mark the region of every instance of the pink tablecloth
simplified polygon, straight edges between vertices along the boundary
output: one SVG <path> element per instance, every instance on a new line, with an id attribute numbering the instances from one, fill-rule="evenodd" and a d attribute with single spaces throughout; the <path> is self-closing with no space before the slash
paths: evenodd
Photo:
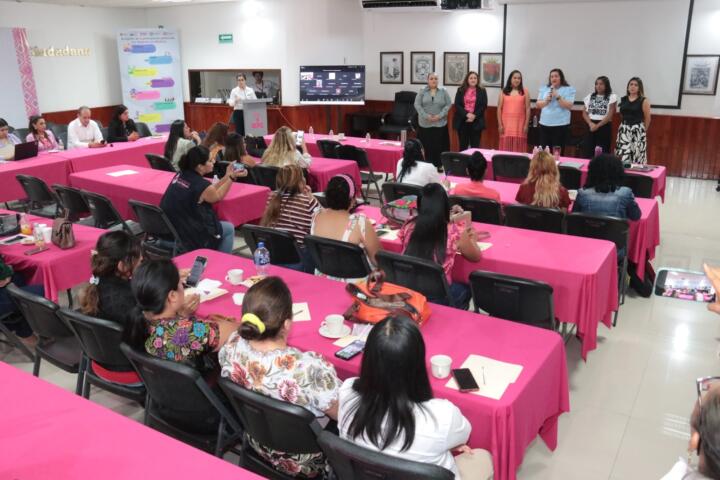
<path id="1" fill-rule="evenodd" d="M 313 192 L 324 192 L 330 179 L 335 175 L 344 174 L 348 175 L 354 179 L 357 189 L 361 188 L 361 178 L 359 169 L 356 162 L 352 161 L 325 158 L 318 156 L 312 158 L 311 165 L 308 170 L 309 176 L 309 184 Z M 254 158 L 255 162 L 262 163 L 261 158 Z"/>
<path id="2" fill-rule="evenodd" d="M 136 200 L 154 205 L 159 205 L 163 195 L 175 173 L 162 171 L 130 165 L 121 164 L 109 167 L 74 173 L 70 174 L 70 182 L 72 186 L 107 196 L 113 203 L 120 214 L 125 218 L 135 218 L 132 210 L 128 203 L 130 199 Z M 270 192 L 268 188 L 248 184 L 234 183 L 230 191 L 223 200 L 216 204 L 216 211 L 220 220 L 226 220 L 237 226 L 260 218 L 264 211 L 268 196 Z M 125 170 L 130 170 L 138 173 L 116 177 L 109 175 L 114 172 L 119 172 Z"/>
<path id="3" fill-rule="evenodd" d="M 667 169 L 663 166 L 655 166 L 655 169 L 649 172 L 632 172 L 635 174 L 649 176 L 653 178 L 653 188 L 652 192 L 653 198 L 660 196 L 663 201 L 665 197 Z M 507 152 L 484 149 L 467 149 L 460 153 L 471 154 L 476 151 L 481 151 L 487 160 L 488 165 L 485 177 L 491 179 L 493 174 L 492 167 L 492 156 L 499 154 L 504 154 L 519 155 L 515 152 Z M 583 185 L 586 180 L 588 171 L 589 159 L 571 157 L 561 157 L 560 162 L 569 162 L 580 163 L 584 164 L 581 168 L 582 174 L 581 181 Z"/>
<path id="4" fill-rule="evenodd" d="M 88 281 L 91 275 L 90 264 L 91 250 L 95 248 L 99 236 L 103 234 L 104 230 L 75 224 L 73 228 L 76 244 L 74 248 L 63 250 L 49 243 L 49 250 L 30 256 L 24 255 L 24 252 L 36 247 L 17 244 L 4 246 L 0 244 L 0 252 L 5 262 L 12 266 L 16 271 L 23 273 L 30 284 L 42 284 L 45 289 L 45 296 L 51 300 L 57 301 L 60 293 L 75 286 Z M 53 220 L 29 215 L 30 222 L 51 225 Z M 0 213 L 15 213 L 1 209 Z"/>
<path id="5" fill-rule="evenodd" d="M 16 175 L 21 174 L 29 175 L 41 178 L 50 186 L 57 183 L 63 185 L 67 184 L 70 166 L 67 160 L 59 152 L 54 154 L 46 153 L 42 153 L 37 157 L 23 160 L 7 162 L 0 164 L 0 202 L 6 202 L 27 197 L 19 182 L 16 179 Z"/>
<path id="6" fill-rule="evenodd" d="M 542 281 L 552 286 L 555 314 L 560 321 L 577 324 L 577 334 L 582 343 L 582 357 L 587 360 L 587 354 L 597 347 L 597 331 L 600 320 L 610 329 L 612 312 L 618 309 L 617 274 L 617 258 L 614 244 L 607 241 L 486 224 L 475 223 L 476 230 L 488 231 L 491 235 L 485 242 L 492 243 L 492 247 L 483 252 L 483 258 L 478 262 L 471 262 L 458 255 L 453 268 L 453 280 L 466 283 L 473 270 L 484 270 Z M 382 247 L 388 250 L 398 252 L 402 249 L 399 240 L 386 240 L 381 237 Z M 379 221 L 382 217 L 378 209 L 373 207 L 360 207 L 359 211 Z"/>
<path id="7" fill-rule="evenodd" d="M 380 139 L 371 139 L 369 144 L 365 142 L 365 138 L 351 137 L 346 137 L 341 143 L 345 145 L 352 145 L 365 150 L 372 168 L 375 173 L 386 173 L 395 174 L 397 163 L 403 154 L 403 149 L 399 142 Z M 338 141 L 337 136 L 331 137 L 329 135 L 315 134 L 311 135 L 306 133 L 304 138 L 310 155 L 314 157 L 321 157 L 322 155 L 317 144 L 317 140 L 333 140 Z M 271 142 L 273 135 L 266 135 L 264 138 L 268 144 Z"/>
<path id="8" fill-rule="evenodd" d="M 99 405 L 33 376 L 0 361 L 0 381 L 3 386 L 3 393 L 0 397 L 0 409 L 3 413 L 3 427 L 0 433 L 0 450 L 5 460 L 0 461 L 0 478 L 31 480 L 87 480 L 100 478 L 104 480 L 155 479 L 194 480 L 201 478 L 224 479 L 260 479 L 261 477 L 174 439 Z"/>
<path id="9" fill-rule="evenodd" d="M 166 141 L 166 135 L 160 138 L 146 137 L 133 142 L 122 142 L 109 144 L 105 147 L 96 149 L 82 148 L 69 150 L 58 153 L 58 155 L 70 162 L 70 171 L 77 172 L 119 165 L 130 165 L 138 167 L 150 167 L 144 154 L 150 153 L 162 155 Z"/>
<path id="10" fill-rule="evenodd" d="M 430 379 L 436 397 L 448 399 L 457 405 L 473 426 L 469 443 L 471 447 L 484 448 L 492 452 L 495 466 L 495 478 L 499 480 L 514 479 L 527 447 L 538 433 L 551 450 L 557 445 L 557 420 L 559 415 L 569 410 L 568 384 L 564 344 L 556 333 L 481 315 L 433 305 L 431 317 L 422 328 L 427 350 L 428 368 L 430 356 L 441 353 L 453 356 L 453 366 L 458 367 L 469 354 L 485 355 L 499 360 L 523 365 L 523 370 L 518 380 L 507 389 L 503 397 L 497 401 L 471 394 L 463 394 L 445 387 L 446 380 Z M 358 375 L 361 355 L 347 362 L 333 356 L 339 348 L 317 333 L 320 323 L 327 314 L 344 312 L 351 302 L 342 283 L 273 266 L 269 274 L 281 276 L 288 284 L 295 302 L 308 302 L 312 319 L 308 322 L 295 322 L 288 343 L 303 350 L 314 350 L 333 363 L 341 379 Z M 233 304 L 231 293 L 245 291 L 246 287 L 235 287 L 224 281 L 227 270 L 241 267 L 248 275 L 255 270 L 250 260 L 207 250 L 199 250 L 175 258 L 179 267 L 189 267 L 197 254 L 208 258 L 205 278 L 221 280 L 230 294 L 202 304 L 199 311 L 202 315 L 217 313 L 239 318 L 241 309 Z"/>

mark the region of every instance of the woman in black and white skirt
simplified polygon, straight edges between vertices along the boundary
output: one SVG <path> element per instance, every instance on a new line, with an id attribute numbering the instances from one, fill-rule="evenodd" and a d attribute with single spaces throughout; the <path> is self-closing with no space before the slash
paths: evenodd
<path id="1" fill-rule="evenodd" d="M 620 100 L 618 107 L 622 119 L 616 141 L 616 154 L 624 163 L 647 164 L 647 140 L 646 136 L 651 122 L 650 102 L 644 95 L 643 81 L 637 77 L 632 77 L 628 83 L 627 88 L 627 95 Z"/>

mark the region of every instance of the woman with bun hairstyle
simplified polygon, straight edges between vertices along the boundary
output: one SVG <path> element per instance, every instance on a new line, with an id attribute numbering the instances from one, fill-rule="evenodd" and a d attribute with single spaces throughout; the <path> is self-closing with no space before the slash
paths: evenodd
<path id="1" fill-rule="evenodd" d="M 244 298 L 242 308 L 243 314 L 240 329 L 232 334 L 219 353 L 221 375 L 244 387 L 267 396 L 301 406 L 311 411 L 322 422 L 328 419 L 337 420 L 339 390 L 341 383 L 332 365 L 320 355 L 314 352 L 303 352 L 288 345 L 287 340 L 293 325 L 292 297 L 287 285 L 278 277 L 271 276 L 264 279 L 249 289 Z M 323 453 L 295 455 L 275 451 L 250 438 L 250 445 L 260 456 L 282 473 L 293 476 L 322 477 L 326 469 L 326 461 Z"/>

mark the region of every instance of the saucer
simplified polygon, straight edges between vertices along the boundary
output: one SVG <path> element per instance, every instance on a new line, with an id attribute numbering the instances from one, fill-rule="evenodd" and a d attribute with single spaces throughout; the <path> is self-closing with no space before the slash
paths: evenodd
<path id="1" fill-rule="evenodd" d="M 344 324 L 339 335 L 331 335 L 327 330 L 326 326 L 324 325 L 320 327 L 319 332 L 321 336 L 332 339 L 338 339 L 346 336 L 350 334 L 352 330 L 350 326 L 345 325 Z"/>

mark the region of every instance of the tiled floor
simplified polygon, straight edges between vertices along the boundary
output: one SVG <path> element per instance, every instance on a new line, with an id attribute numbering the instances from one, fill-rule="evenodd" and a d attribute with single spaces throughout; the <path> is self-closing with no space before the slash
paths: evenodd
<path id="1" fill-rule="evenodd" d="M 550 452 L 541 440 L 537 440 L 530 445 L 518 475 L 520 480 L 630 480 L 659 479 L 685 451 L 689 434 L 688 420 L 695 396 L 695 378 L 719 373 L 720 317 L 707 312 L 704 305 L 674 299 L 629 297 L 621 311 L 618 327 L 612 331 L 600 326 L 598 349 L 590 354 L 587 364 L 580 359 L 580 344 L 574 339 L 567 344 L 567 352 L 570 383 L 571 412 L 560 417 L 559 445 L 555 452 Z M 715 192 L 715 182 L 670 178 L 668 182 L 666 203 L 661 205 L 661 243 L 654 265 L 699 269 L 703 261 L 720 266 L 720 193 Z M 113 395 L 93 390 L 92 400 L 125 415 L 141 419 L 141 409 Z M 74 390 L 75 378 L 44 363 L 41 372 L 42 377 L 69 390 Z M 0 345 L 0 359 L 31 372 L 31 365 L 26 359 Z"/>

